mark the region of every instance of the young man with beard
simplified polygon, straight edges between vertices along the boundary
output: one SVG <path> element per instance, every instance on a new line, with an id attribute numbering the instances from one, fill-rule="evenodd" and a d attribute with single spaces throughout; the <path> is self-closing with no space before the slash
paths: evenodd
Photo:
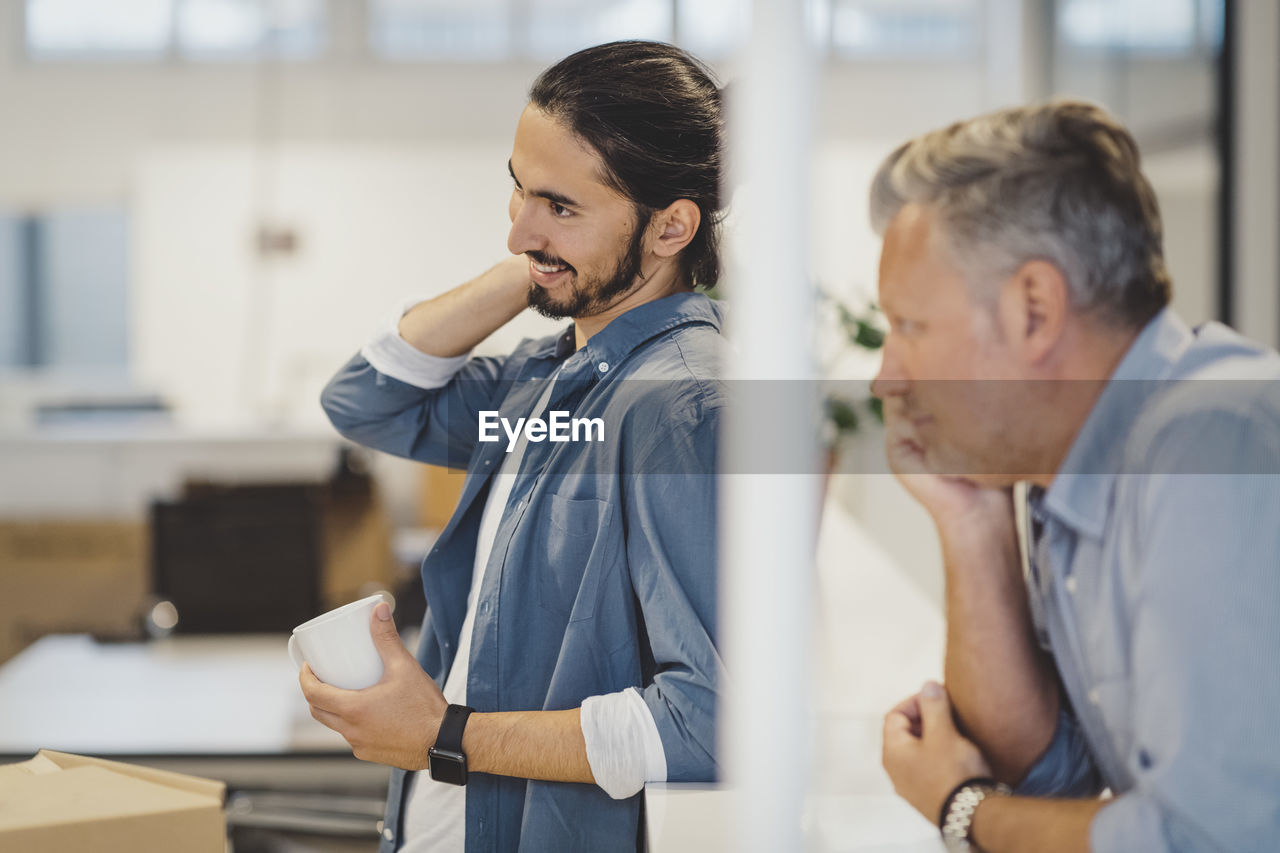
<path id="1" fill-rule="evenodd" d="M 931 683 L 886 715 L 883 760 L 898 792 L 941 827 L 949 849 L 1008 852 L 1273 851 L 1280 836 L 1280 739 L 1276 735 L 1280 649 L 1280 356 L 1213 322 L 1192 330 L 1170 308 L 1159 212 L 1130 134 L 1096 106 L 1067 101 L 995 112 L 924 135 L 900 147 L 882 164 L 871 190 L 873 221 L 884 236 L 879 299 L 891 325 L 874 391 L 885 400 L 890 466 L 936 523 L 945 556 L 947 617 L 946 686 Z M 1022 569 L 1011 485 L 1026 482 L 1027 570 Z"/>
<path id="2" fill-rule="evenodd" d="M 382 850 L 634 851 L 643 844 L 641 788 L 646 781 L 712 780 L 716 773 L 714 724 L 717 692 L 715 498 L 716 429 L 723 398 L 716 371 L 721 311 L 693 288 L 716 280 L 722 125 L 719 91 L 704 66 L 669 44 L 623 42 L 585 49 L 539 76 L 517 126 L 511 158 L 510 258 L 475 279 L 404 312 L 395 330 L 363 348 L 325 388 L 322 405 L 342 435 L 385 452 L 468 470 L 459 508 L 424 562 L 422 573 L 429 609 L 417 658 L 403 648 L 383 604 L 371 624 L 386 667 L 382 682 L 364 691 L 343 691 L 322 683 L 305 666 L 299 680 L 316 718 L 345 736 L 357 757 L 394 766 Z M 480 441 L 482 412 L 513 423 L 559 411 L 604 422 L 604 441 L 552 442 L 528 428 L 510 441 Z M 524 342 L 505 358 L 469 358 L 470 349 L 527 308 L 574 321 L 562 334 Z"/>

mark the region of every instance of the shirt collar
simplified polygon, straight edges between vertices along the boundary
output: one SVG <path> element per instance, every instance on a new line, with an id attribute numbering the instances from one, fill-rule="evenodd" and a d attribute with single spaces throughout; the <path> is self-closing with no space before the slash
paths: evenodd
<path id="1" fill-rule="evenodd" d="M 611 369 L 622 362 L 631 352 L 645 342 L 671 329 L 690 324 L 707 324 L 720 331 L 724 312 L 723 303 L 711 299 L 704 294 L 692 292 L 682 292 L 642 304 L 613 319 L 602 330 L 591 337 L 583 348 L 587 359 L 594 363 L 608 365 L 603 371 Z M 559 362 L 575 352 L 575 327 L 571 323 L 559 336 L 547 338 L 532 356 L 540 358 L 553 358 Z"/>
<path id="2" fill-rule="evenodd" d="M 1063 463 L 1044 497 L 1044 508 L 1067 524 L 1097 539 L 1103 534 L 1111 496 L 1123 457 L 1125 440 L 1155 387 L 1153 383 L 1132 380 L 1161 380 L 1169 375 L 1183 352 L 1194 338 L 1194 333 L 1172 309 L 1166 307 L 1144 327 L 1115 370 L 1073 442 Z"/>
<path id="3" fill-rule="evenodd" d="M 540 339 L 537 348 L 531 353 L 530 358 L 535 359 L 552 360 L 556 362 L 561 362 L 574 353 L 576 345 L 574 325 L 570 324 L 560 333 Z"/>

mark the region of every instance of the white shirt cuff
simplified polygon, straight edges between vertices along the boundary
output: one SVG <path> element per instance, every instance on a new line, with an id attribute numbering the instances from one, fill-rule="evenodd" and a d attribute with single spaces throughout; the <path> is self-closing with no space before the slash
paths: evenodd
<path id="1" fill-rule="evenodd" d="M 444 357 L 427 354 L 415 348 L 399 335 L 398 326 L 400 318 L 421 300 L 414 300 L 405 304 L 395 316 L 388 330 L 362 347 L 360 353 L 377 372 L 425 390 L 431 390 L 445 386 L 469 359 L 470 353 L 454 357 Z"/>
<path id="2" fill-rule="evenodd" d="M 658 729 L 652 714 L 638 689 L 629 688 L 620 692 L 587 698 L 582 705 L 580 715 L 588 761 L 597 785 L 614 799 L 623 799 L 638 793 L 646 782 L 665 782 L 667 777 L 665 754 Z"/>

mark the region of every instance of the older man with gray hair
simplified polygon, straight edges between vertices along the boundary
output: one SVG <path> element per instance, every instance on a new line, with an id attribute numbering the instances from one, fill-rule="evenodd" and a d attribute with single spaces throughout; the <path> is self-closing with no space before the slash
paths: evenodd
<path id="1" fill-rule="evenodd" d="M 1240 851 L 1280 849 L 1280 669 L 1280 357 L 1214 322 L 1193 330 L 1172 311 L 1158 208 L 1131 135 L 1097 106 L 1059 101 L 980 116 L 910 141 L 888 156 L 873 183 L 871 216 L 884 237 L 879 297 L 891 327 L 874 391 L 885 400 L 890 467 L 935 521 L 945 556 L 947 621 L 946 686 L 930 683 L 891 711 L 884 722 L 884 763 L 899 793 L 939 826 L 950 848 L 991 851 Z M 1026 483 L 1025 513 L 1016 512 L 1014 484 Z M 1025 523 L 1025 557 L 1016 532 Z"/>

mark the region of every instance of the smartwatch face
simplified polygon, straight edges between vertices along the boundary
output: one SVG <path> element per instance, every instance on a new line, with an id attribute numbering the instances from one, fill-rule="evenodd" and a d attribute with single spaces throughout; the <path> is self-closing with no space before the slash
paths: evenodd
<path id="1" fill-rule="evenodd" d="M 467 774 L 467 766 L 465 753 L 433 748 L 429 749 L 429 766 L 432 779 L 450 784 L 465 785 Z"/>

